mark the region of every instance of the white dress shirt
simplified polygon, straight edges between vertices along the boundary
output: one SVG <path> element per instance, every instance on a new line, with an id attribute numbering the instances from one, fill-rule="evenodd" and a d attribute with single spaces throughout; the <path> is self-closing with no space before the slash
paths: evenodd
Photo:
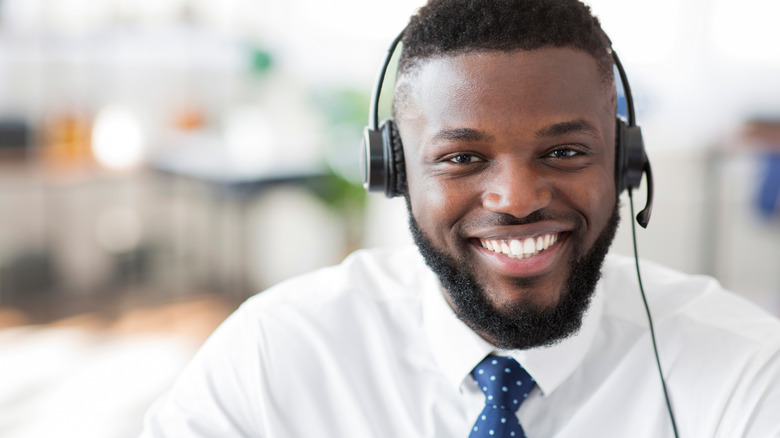
<path id="1" fill-rule="evenodd" d="M 250 437 L 283 438 L 303 437 L 364 438 L 466 437 L 484 405 L 484 396 L 468 373 L 489 352 L 513 356 L 538 383 L 517 413 L 528 438 L 641 437 L 653 438 L 673 436 L 651 345 L 650 335 L 638 288 L 633 259 L 609 255 L 594 298 L 578 333 L 553 346 L 522 351 L 498 351 L 460 322 L 446 303 L 436 276 L 426 267 L 415 248 L 404 250 L 357 251 L 340 265 L 292 279 L 250 299 L 215 331 L 174 385 L 148 412 L 142 437 Z M 653 314 L 663 370 L 681 437 L 780 437 L 780 321 L 720 287 L 712 278 L 684 275 L 650 263 L 642 263 L 643 280 Z"/>

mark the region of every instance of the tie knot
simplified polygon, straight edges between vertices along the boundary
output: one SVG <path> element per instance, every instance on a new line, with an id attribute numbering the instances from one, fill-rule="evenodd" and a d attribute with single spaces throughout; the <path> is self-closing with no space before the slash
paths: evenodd
<path id="1" fill-rule="evenodd" d="M 471 374 L 486 396 L 486 405 L 493 406 L 513 411 L 517 410 L 535 384 L 533 379 L 520 365 L 514 358 L 489 355 L 475 367 Z"/>

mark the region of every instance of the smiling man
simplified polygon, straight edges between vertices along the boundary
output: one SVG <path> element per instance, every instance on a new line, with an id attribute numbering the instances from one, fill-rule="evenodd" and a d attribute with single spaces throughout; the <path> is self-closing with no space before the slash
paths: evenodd
<path id="1" fill-rule="evenodd" d="M 615 82 L 609 41 L 588 8 L 576 0 L 431 0 L 406 27 L 394 96 L 394 120 L 382 126 L 382 140 L 389 149 L 392 192 L 406 198 L 416 249 L 357 251 L 341 264 L 288 281 L 250 299 L 212 335 L 168 394 L 156 403 L 147 416 L 143 437 L 559 437 L 672 437 L 725 437 L 780 437 L 780 322 L 724 290 L 711 278 L 686 276 L 651 263 L 641 264 L 669 401 L 656 364 L 649 321 L 645 315 L 633 260 L 607 253 L 619 222 L 620 164 Z"/>
<path id="2" fill-rule="evenodd" d="M 404 143 L 412 233 L 429 266 L 440 276 L 449 303 L 469 326 L 493 344 L 506 348 L 523 349 L 550 344 L 576 331 L 599 277 L 600 267 L 617 228 L 617 198 L 614 180 L 615 146 L 615 83 L 608 79 L 592 55 L 567 47 L 547 47 L 529 51 L 458 53 L 425 61 L 422 65 L 407 68 L 410 59 L 403 59 L 400 86 L 407 89 L 395 115 Z M 600 46 L 604 57 L 611 59 L 604 45 Z"/>

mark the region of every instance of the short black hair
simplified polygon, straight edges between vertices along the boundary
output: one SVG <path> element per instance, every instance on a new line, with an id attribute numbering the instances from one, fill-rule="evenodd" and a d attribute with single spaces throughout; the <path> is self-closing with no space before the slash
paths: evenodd
<path id="1" fill-rule="evenodd" d="M 476 51 L 501 51 L 532 50 L 547 47 L 569 47 L 582 50 L 591 55 L 597 62 L 601 73 L 606 82 L 613 82 L 611 43 L 588 6 L 577 0 L 431 0 L 412 17 L 404 32 L 402 53 L 399 62 L 398 72 L 400 76 L 414 69 L 420 60 L 447 55 L 451 56 Z"/>

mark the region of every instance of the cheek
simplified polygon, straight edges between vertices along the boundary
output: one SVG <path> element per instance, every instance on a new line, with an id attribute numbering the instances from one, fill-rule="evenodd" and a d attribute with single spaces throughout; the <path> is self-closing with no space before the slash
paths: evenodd
<path id="1" fill-rule="evenodd" d="M 450 222 L 453 211 L 452 195 L 448 186 L 434 179 L 425 177 L 420 175 L 408 174 L 408 180 L 409 194 L 413 213 L 420 226 L 427 232 L 430 233 L 437 228 L 443 228 Z"/>
<path id="2" fill-rule="evenodd" d="M 613 181 L 610 179 L 602 182 L 602 186 L 598 189 L 591 190 L 591 195 L 589 199 L 590 203 L 587 208 L 588 208 L 594 218 L 594 222 L 599 226 L 599 228 L 605 224 L 611 216 L 616 199 L 615 187 Z"/>
<path id="3" fill-rule="evenodd" d="M 588 226 L 588 231 L 590 235 L 590 240 L 595 240 L 611 217 L 616 200 L 616 191 L 614 183 L 614 179 L 611 172 L 602 172 L 593 175 L 589 178 L 579 181 L 577 185 L 572 186 L 568 196 L 569 199 L 584 216 Z"/>
<path id="4" fill-rule="evenodd" d="M 440 249 L 449 246 L 447 240 L 457 232 L 457 225 L 469 209 L 469 200 L 462 189 L 455 183 L 433 177 L 407 172 L 409 195 L 413 214 L 421 228 L 434 242 Z"/>
<path id="5" fill-rule="evenodd" d="M 607 223 L 611 216 L 617 199 L 615 180 L 615 154 L 613 149 L 603 156 L 600 167 L 600 172 L 597 168 L 595 174 L 591 175 L 590 181 L 585 185 L 582 188 L 585 193 L 581 199 L 588 199 L 587 211 L 591 212 L 594 224 L 599 230 Z"/>

